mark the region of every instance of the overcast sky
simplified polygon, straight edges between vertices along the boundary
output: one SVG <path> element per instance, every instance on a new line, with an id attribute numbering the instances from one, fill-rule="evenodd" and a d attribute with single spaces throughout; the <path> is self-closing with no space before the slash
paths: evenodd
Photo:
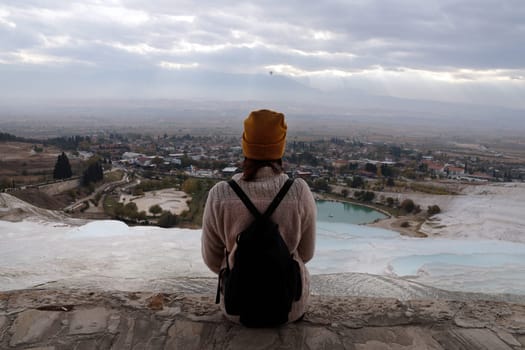
<path id="1" fill-rule="evenodd" d="M 130 97 L 133 93 L 121 86 L 132 83 L 147 88 L 147 97 L 177 97 L 178 90 L 169 91 L 169 81 L 158 77 L 186 77 L 195 97 L 206 97 L 206 79 L 192 80 L 187 77 L 220 73 L 215 79 L 236 79 L 244 74 L 291 78 L 308 87 L 328 91 L 346 88 L 376 94 L 407 98 L 487 104 L 525 108 L 525 0 L 404 0 L 292 1 L 274 0 L 262 1 L 86 0 L 81 2 L 57 0 L 0 0 L 0 95 L 10 97 L 74 96 L 73 91 L 84 96 Z M 101 85 L 98 95 L 94 86 Z"/>

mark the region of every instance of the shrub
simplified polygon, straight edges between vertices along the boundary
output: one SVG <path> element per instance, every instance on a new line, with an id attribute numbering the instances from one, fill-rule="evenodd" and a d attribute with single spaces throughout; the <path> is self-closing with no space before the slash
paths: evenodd
<path id="1" fill-rule="evenodd" d="M 375 197 L 375 193 L 371 191 L 356 191 L 355 193 L 354 191 L 354 196 L 357 200 L 369 202 L 372 201 Z"/>
<path id="2" fill-rule="evenodd" d="M 440 207 L 437 205 L 430 205 L 432 206 L 428 206 L 427 212 L 428 216 L 433 216 L 431 215 L 439 214 L 441 211 Z"/>
<path id="3" fill-rule="evenodd" d="M 78 193 L 76 189 L 72 189 L 68 191 L 67 190 L 68 195 L 74 200 L 76 200 Z"/>
<path id="4" fill-rule="evenodd" d="M 175 215 L 168 211 L 164 211 L 158 220 L 158 224 L 160 227 L 167 228 L 175 226 L 177 223 L 177 218 Z"/>
<path id="5" fill-rule="evenodd" d="M 144 194 L 144 192 L 142 188 L 135 188 L 133 191 L 133 195 L 136 196 L 143 196 Z"/>
<path id="6" fill-rule="evenodd" d="M 199 179 L 192 178 L 188 178 L 190 179 L 185 180 L 183 184 L 182 185 L 182 190 L 187 193 L 189 194 L 193 194 L 197 192 L 201 189 L 201 181 L 199 181 Z"/>
<path id="7" fill-rule="evenodd" d="M 149 212 L 153 214 L 155 216 L 161 213 L 162 212 L 162 208 L 158 204 L 154 204 L 156 205 L 152 205 L 149 209 Z"/>
<path id="8" fill-rule="evenodd" d="M 406 199 L 401 202 L 400 207 L 402 209 L 408 213 L 410 213 L 414 210 L 415 206 L 415 204 L 413 200 L 409 199 Z"/>
<path id="9" fill-rule="evenodd" d="M 136 219 L 138 214 L 138 208 L 135 202 L 128 202 L 127 204 L 123 205 L 119 213 L 122 216 L 131 219 Z"/>
<path id="10" fill-rule="evenodd" d="M 372 201 L 375 197 L 375 193 L 371 191 L 366 191 L 364 195 L 364 196 L 363 200 L 366 201 Z"/>
<path id="11" fill-rule="evenodd" d="M 407 221 L 403 221 L 405 222 L 402 222 L 400 226 L 404 228 L 410 227 L 410 223 Z"/>
<path id="12" fill-rule="evenodd" d="M 147 214 L 144 210 L 139 212 L 138 213 L 136 219 L 142 222 L 146 221 L 147 219 Z"/>
<path id="13" fill-rule="evenodd" d="M 331 191 L 331 189 L 327 180 L 323 179 L 316 179 L 313 184 L 313 186 L 312 186 L 314 191 L 325 192 L 330 193 Z"/>
<path id="14" fill-rule="evenodd" d="M 418 192 L 428 193 L 429 194 L 444 195 L 455 194 L 455 192 L 444 187 L 442 187 L 430 184 L 415 183 L 411 183 L 410 186 L 411 189 Z"/>
<path id="15" fill-rule="evenodd" d="M 354 176 L 350 184 L 351 187 L 354 188 L 364 188 L 365 186 L 365 182 L 362 177 L 358 176 Z"/>

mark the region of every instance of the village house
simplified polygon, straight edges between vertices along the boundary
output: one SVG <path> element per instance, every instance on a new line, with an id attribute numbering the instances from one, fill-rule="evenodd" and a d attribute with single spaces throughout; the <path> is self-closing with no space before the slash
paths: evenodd
<path id="1" fill-rule="evenodd" d="M 460 176 L 465 174 L 464 168 L 462 167 L 450 166 L 446 166 L 445 168 L 445 172 L 449 175 L 447 176 Z"/>
<path id="2" fill-rule="evenodd" d="M 135 164 L 136 160 L 140 157 L 145 157 L 145 155 L 140 153 L 130 152 L 124 152 L 121 157 L 121 159 L 122 163 L 129 164 Z"/>
<path id="3" fill-rule="evenodd" d="M 239 168 L 234 166 L 228 166 L 230 167 L 226 167 L 221 170 L 222 174 L 226 177 L 230 177 L 234 174 L 238 172 L 239 172 Z"/>
<path id="4" fill-rule="evenodd" d="M 349 162 L 348 160 L 336 160 L 332 162 L 332 166 L 337 169 L 339 169 L 348 166 Z"/>
<path id="5" fill-rule="evenodd" d="M 429 173 L 432 175 L 437 176 L 444 175 L 445 173 L 445 165 L 441 163 L 432 160 L 424 159 L 421 163 L 426 165 Z"/>

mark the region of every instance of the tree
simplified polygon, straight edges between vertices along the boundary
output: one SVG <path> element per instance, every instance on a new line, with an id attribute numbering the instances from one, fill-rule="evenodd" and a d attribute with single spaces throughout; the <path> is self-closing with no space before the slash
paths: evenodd
<path id="1" fill-rule="evenodd" d="M 177 223 L 177 218 L 175 215 L 168 211 L 164 211 L 158 220 L 158 224 L 160 227 L 167 228 L 175 226 Z"/>
<path id="2" fill-rule="evenodd" d="M 375 193 L 371 191 L 365 191 L 362 200 L 368 202 L 372 202 L 375 197 Z"/>
<path id="3" fill-rule="evenodd" d="M 135 202 L 129 202 L 128 203 L 124 205 L 124 215 L 129 218 L 132 219 L 133 219 L 137 218 L 138 214 L 138 208 Z"/>
<path id="4" fill-rule="evenodd" d="M 328 183 L 325 179 L 316 179 L 314 182 L 312 188 L 313 186 L 314 191 L 330 192 L 331 190 L 331 189 Z"/>
<path id="5" fill-rule="evenodd" d="M 64 152 L 62 152 L 62 154 L 58 156 L 57 161 L 54 168 L 53 174 L 53 178 L 56 179 L 64 179 L 69 178 L 72 176 L 72 172 L 70 164 L 68 158 Z"/>
<path id="6" fill-rule="evenodd" d="M 154 204 L 156 205 L 152 205 L 149 209 L 149 212 L 156 216 L 161 213 L 162 213 L 162 209 L 159 204 Z"/>
<path id="7" fill-rule="evenodd" d="M 365 171 L 375 174 L 377 173 L 377 166 L 374 164 L 370 163 L 366 163 L 365 166 Z"/>
<path id="8" fill-rule="evenodd" d="M 198 179 L 192 178 L 188 178 L 190 179 L 185 180 L 183 184 L 182 185 L 182 189 L 185 193 L 192 194 L 196 193 L 197 192 L 201 189 L 201 183 Z"/>
<path id="9" fill-rule="evenodd" d="M 395 186 L 395 183 L 392 177 L 388 177 L 387 181 L 386 182 L 386 186 L 391 187 Z"/>
<path id="10" fill-rule="evenodd" d="M 401 156 L 401 148 L 398 146 L 391 146 L 390 148 L 390 152 L 394 159 L 399 159 Z"/>
<path id="11" fill-rule="evenodd" d="M 5 177 L 0 180 L 0 189 L 10 188 L 12 184 L 12 181 Z"/>
<path id="12" fill-rule="evenodd" d="M 440 207 L 437 205 L 430 205 L 432 206 L 428 206 L 427 212 L 428 216 L 432 216 L 436 214 L 439 214 L 441 211 Z"/>
<path id="13" fill-rule="evenodd" d="M 364 188 L 365 184 L 365 183 L 362 177 L 358 176 L 354 176 L 350 185 L 350 187 L 355 188 Z"/>
<path id="14" fill-rule="evenodd" d="M 157 156 L 150 162 L 153 164 L 157 167 L 160 167 L 164 162 L 163 158 Z"/>
<path id="15" fill-rule="evenodd" d="M 391 178 L 393 175 L 393 173 L 392 168 L 385 164 L 382 164 L 381 167 L 381 173 L 383 177 Z"/>
<path id="16" fill-rule="evenodd" d="M 103 170 L 102 166 L 98 160 L 96 161 L 91 163 L 85 171 L 84 171 L 82 179 L 83 181 L 83 185 L 86 186 L 92 183 L 100 181 L 103 179 Z"/>
<path id="17" fill-rule="evenodd" d="M 345 198 L 348 197 L 349 191 L 349 190 L 345 188 L 345 189 L 342 190 L 341 193 Z"/>
<path id="18" fill-rule="evenodd" d="M 139 221 L 143 221 L 147 220 L 147 215 L 145 211 L 143 210 L 139 212 L 138 211 L 136 219 Z"/>
<path id="19" fill-rule="evenodd" d="M 358 200 L 368 202 L 372 201 L 375 197 L 375 193 L 371 191 L 357 191 L 355 192 L 354 193 L 354 197 Z"/>
<path id="20" fill-rule="evenodd" d="M 415 208 L 415 204 L 413 200 L 411 199 L 406 199 L 402 201 L 401 206 L 400 204 L 401 209 L 405 210 L 407 213 L 411 213 L 414 209 Z"/>

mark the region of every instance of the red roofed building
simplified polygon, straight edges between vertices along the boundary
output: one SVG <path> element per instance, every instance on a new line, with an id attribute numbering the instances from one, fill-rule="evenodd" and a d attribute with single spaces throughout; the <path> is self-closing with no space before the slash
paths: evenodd
<path id="1" fill-rule="evenodd" d="M 464 175 L 465 172 L 463 167 L 447 166 L 445 169 L 445 170 L 448 174 L 450 176 Z"/>

